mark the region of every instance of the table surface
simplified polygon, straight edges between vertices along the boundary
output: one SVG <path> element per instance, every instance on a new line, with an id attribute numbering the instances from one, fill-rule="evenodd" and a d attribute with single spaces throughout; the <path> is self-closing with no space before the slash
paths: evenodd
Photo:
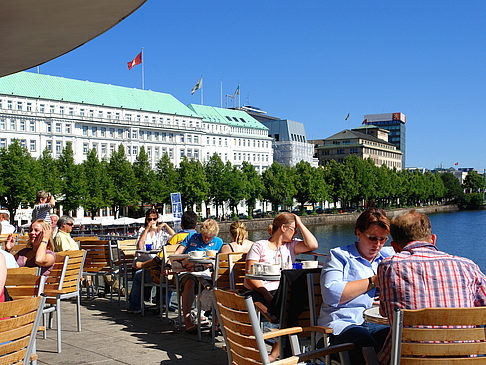
<path id="1" fill-rule="evenodd" d="M 152 254 L 157 254 L 161 251 L 159 250 L 152 250 L 148 251 L 144 250 L 136 250 L 136 253 Z"/>
<path id="2" fill-rule="evenodd" d="M 215 259 L 207 257 L 199 258 L 193 258 L 189 257 L 188 260 L 189 262 L 203 264 L 211 264 L 215 262 Z"/>
<path id="3" fill-rule="evenodd" d="M 364 309 L 363 316 L 365 320 L 365 321 L 373 323 L 382 324 L 388 325 L 388 318 L 386 317 L 381 316 L 379 312 L 379 306 L 374 306 L 365 310 Z"/>

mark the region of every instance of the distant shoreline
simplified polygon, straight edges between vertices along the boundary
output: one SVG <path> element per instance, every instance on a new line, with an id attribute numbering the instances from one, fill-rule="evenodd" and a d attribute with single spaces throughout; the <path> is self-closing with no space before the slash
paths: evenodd
<path id="1" fill-rule="evenodd" d="M 359 215 L 361 213 L 355 212 L 350 213 L 334 214 L 326 214 L 301 216 L 303 223 L 310 226 L 315 225 L 340 224 L 354 223 Z M 247 219 L 242 220 L 247 227 L 247 231 L 266 230 L 268 226 L 272 223 L 273 218 L 256 218 L 251 220 Z M 441 205 L 437 206 L 415 207 L 416 210 L 426 214 L 446 212 L 455 212 L 460 210 L 457 205 Z M 391 218 L 413 208 L 396 208 L 394 209 L 385 209 L 388 217 Z M 232 221 L 217 222 L 221 232 L 229 232 L 229 228 L 232 222 Z"/>

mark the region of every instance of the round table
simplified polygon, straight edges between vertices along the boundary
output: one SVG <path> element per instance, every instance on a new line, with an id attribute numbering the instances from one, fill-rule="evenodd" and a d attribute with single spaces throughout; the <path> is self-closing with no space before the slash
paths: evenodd
<path id="1" fill-rule="evenodd" d="M 373 323 L 388 325 L 388 318 L 380 315 L 378 306 L 374 306 L 365 310 L 364 309 L 363 316 L 365 321 Z"/>
<path id="2" fill-rule="evenodd" d="M 279 281 L 281 276 L 280 274 L 273 275 L 263 274 L 258 275 L 250 274 L 246 274 L 245 277 L 249 279 L 257 280 L 274 281 Z"/>

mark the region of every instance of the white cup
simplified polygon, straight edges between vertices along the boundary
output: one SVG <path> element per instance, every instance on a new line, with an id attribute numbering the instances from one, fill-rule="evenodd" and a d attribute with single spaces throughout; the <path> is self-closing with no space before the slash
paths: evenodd
<path id="1" fill-rule="evenodd" d="M 264 269 L 263 264 L 259 263 L 254 263 L 252 267 L 252 274 L 255 275 L 259 275 L 264 274 Z"/>
<path id="2" fill-rule="evenodd" d="M 268 275 L 276 275 L 280 273 L 280 265 L 270 264 L 263 264 L 264 269 L 264 273 Z"/>
<path id="3" fill-rule="evenodd" d="M 189 254 L 190 257 L 193 258 L 202 258 L 204 257 L 205 251 L 191 251 Z"/>
<path id="4" fill-rule="evenodd" d="M 307 269 L 316 268 L 318 267 L 318 261 L 303 261 L 302 264 L 303 269 Z"/>

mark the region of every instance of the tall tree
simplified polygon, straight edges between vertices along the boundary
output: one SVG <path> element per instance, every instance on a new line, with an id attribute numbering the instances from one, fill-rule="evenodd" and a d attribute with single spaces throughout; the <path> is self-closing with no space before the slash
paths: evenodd
<path id="1" fill-rule="evenodd" d="M 121 143 L 118 149 L 115 153 L 112 154 L 109 163 L 109 174 L 113 188 L 112 204 L 114 212 L 115 218 L 117 218 L 122 208 L 131 205 L 137 204 L 139 200 L 137 193 L 136 180 L 132 166 L 126 157 L 124 148 Z"/>
<path id="2" fill-rule="evenodd" d="M 88 154 L 86 159 L 82 164 L 82 168 L 85 184 L 83 188 L 82 206 L 90 214 L 93 219 L 99 210 L 108 206 L 110 202 L 109 198 L 112 194 L 111 181 L 107 173 L 107 164 L 99 161 L 96 150 L 92 149 Z"/>
<path id="3" fill-rule="evenodd" d="M 147 155 L 143 146 L 142 146 L 136 160 L 133 165 L 133 169 L 137 183 L 137 193 L 140 199 L 141 205 L 143 208 L 144 203 L 153 204 L 160 200 L 160 194 L 159 185 L 157 181 L 155 172 L 151 168 L 150 163 Z"/>
<path id="4" fill-rule="evenodd" d="M 483 186 L 484 187 L 483 183 L 483 179 L 477 172 L 473 171 L 469 171 L 464 180 L 463 186 L 466 190 L 466 193 L 473 193 L 482 191 Z"/>
<path id="5" fill-rule="evenodd" d="M 242 161 L 242 173 L 245 175 L 247 183 L 246 185 L 247 187 L 245 197 L 249 216 L 251 217 L 256 204 L 256 200 L 262 199 L 262 193 L 264 188 L 261 177 L 257 172 L 254 166 L 246 161 Z"/>
<path id="6" fill-rule="evenodd" d="M 172 193 L 178 192 L 178 173 L 170 159 L 168 155 L 164 154 L 157 164 L 157 170 L 156 174 L 159 190 L 159 202 L 163 204 L 171 204 L 171 200 L 170 195 Z"/>
<path id="7" fill-rule="evenodd" d="M 74 158 L 71 142 L 68 142 L 60 155 L 56 161 L 61 181 L 59 202 L 67 212 L 70 210 L 75 211 L 81 204 L 82 185 L 84 184 L 80 165 L 75 165 Z"/>
<path id="8" fill-rule="evenodd" d="M 231 167 L 230 161 L 226 163 L 228 172 L 229 171 L 227 180 L 226 184 L 229 194 L 229 205 L 233 213 L 238 214 L 237 206 L 245 197 L 247 189 L 248 184 L 246 179 L 246 175 L 236 166 Z"/>
<path id="9" fill-rule="evenodd" d="M 13 223 L 16 211 L 21 203 L 28 203 L 34 201 L 36 193 L 36 184 L 34 172 L 34 163 L 33 159 L 25 147 L 22 147 L 18 140 L 14 139 L 7 149 L 0 149 L 0 180 L 2 183 L 2 190 L 1 201 L 2 205 L 6 207 L 10 213 L 10 221 Z"/>
<path id="10" fill-rule="evenodd" d="M 305 208 L 305 202 L 310 201 L 311 191 L 311 187 L 312 181 L 316 176 L 309 162 L 304 161 L 302 160 L 296 164 L 295 168 L 293 171 L 294 175 L 295 189 L 295 198 L 300 205 L 301 212 L 303 212 Z"/>
<path id="11" fill-rule="evenodd" d="M 37 179 L 38 190 L 43 190 L 51 192 L 57 199 L 57 195 L 61 192 L 61 187 L 62 183 L 59 170 L 57 161 L 53 159 L 51 154 L 47 148 L 42 152 L 42 155 L 35 162 L 35 166 L 37 171 L 35 175 Z"/>
<path id="12" fill-rule="evenodd" d="M 187 209 L 192 210 L 194 204 L 200 204 L 207 199 L 209 188 L 204 168 L 200 162 L 195 160 L 188 160 L 186 156 L 184 156 L 183 161 L 181 161 L 179 169 L 179 183 L 182 202 L 183 207 L 187 207 Z"/>
<path id="13" fill-rule="evenodd" d="M 225 183 L 225 176 L 231 170 L 225 169 L 225 165 L 217 153 L 214 153 L 207 162 L 204 167 L 206 175 L 207 180 L 209 184 L 208 198 L 208 202 L 213 202 L 216 207 L 216 215 L 219 216 L 219 207 L 223 205 L 230 197 L 227 187 Z"/>
<path id="14" fill-rule="evenodd" d="M 456 202 L 460 198 L 463 193 L 463 188 L 462 188 L 459 180 L 450 172 L 439 174 L 443 182 L 445 188 L 445 192 L 444 196 L 447 202 Z"/>
<path id="15" fill-rule="evenodd" d="M 280 204 L 287 205 L 289 201 L 295 195 L 295 188 L 293 185 L 292 177 L 290 175 L 290 170 L 276 162 L 273 162 L 271 166 L 262 174 L 262 180 L 265 188 L 264 189 L 263 198 L 271 203 L 273 211 L 277 211 Z"/>

